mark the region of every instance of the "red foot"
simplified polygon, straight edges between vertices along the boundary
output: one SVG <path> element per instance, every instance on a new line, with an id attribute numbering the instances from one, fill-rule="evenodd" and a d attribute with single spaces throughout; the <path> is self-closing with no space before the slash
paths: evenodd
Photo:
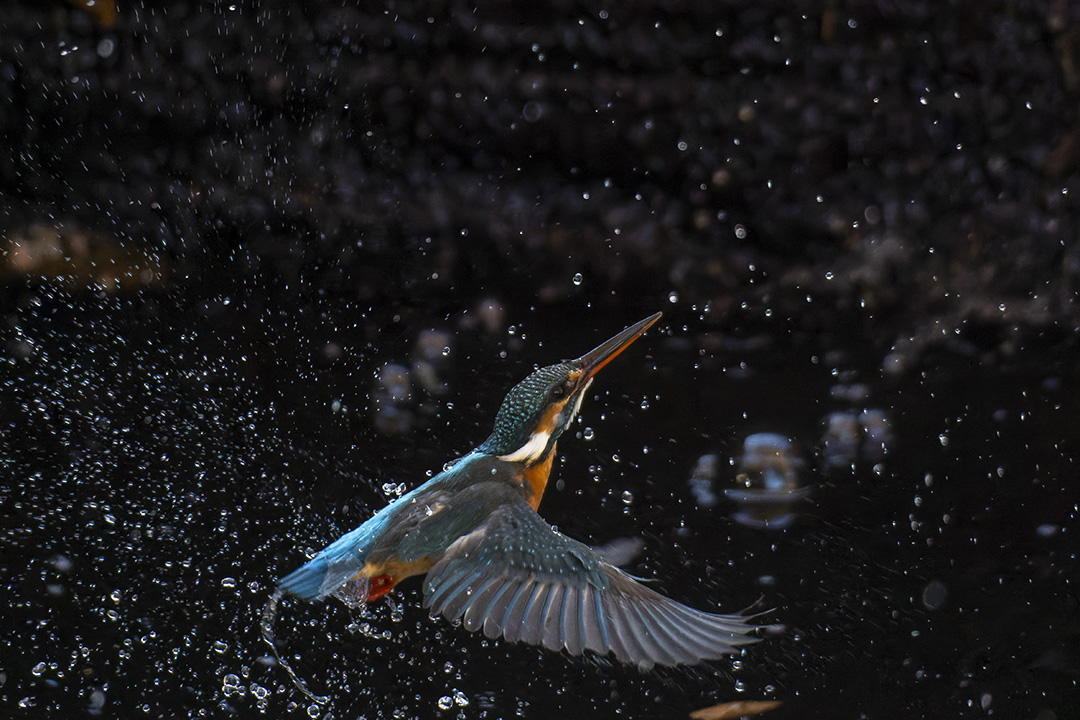
<path id="1" fill-rule="evenodd" d="M 387 594 L 394 588 L 396 581 L 392 576 L 386 575 L 381 575 L 370 579 L 367 600 L 371 602 L 378 599 Z"/>

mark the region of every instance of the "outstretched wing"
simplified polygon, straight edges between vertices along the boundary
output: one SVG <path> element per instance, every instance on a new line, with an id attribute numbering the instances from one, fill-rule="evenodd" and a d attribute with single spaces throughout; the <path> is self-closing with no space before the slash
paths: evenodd
<path id="1" fill-rule="evenodd" d="M 686 607 L 642 585 L 603 560 L 592 549 L 557 532 L 521 499 L 500 505 L 481 526 L 456 540 L 427 574 L 424 587 L 424 606 L 450 620 L 460 619 L 469 631 L 483 630 L 489 638 L 501 637 L 579 655 L 587 649 L 602 655 L 612 652 L 619 661 L 640 666 L 691 664 L 733 653 L 737 646 L 757 641 L 748 635 L 756 629 L 743 616 L 711 614 Z"/>

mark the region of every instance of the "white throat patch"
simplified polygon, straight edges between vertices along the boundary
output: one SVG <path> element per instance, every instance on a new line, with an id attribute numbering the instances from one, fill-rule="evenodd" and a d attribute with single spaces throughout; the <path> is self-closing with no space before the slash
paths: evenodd
<path id="1" fill-rule="evenodd" d="M 535 431 L 520 448 L 512 453 L 502 456 L 498 456 L 498 459 L 507 462 L 524 462 L 529 465 L 540 459 L 546 449 L 552 433 L 548 431 Z M 581 408 L 584 397 L 593 379 L 589 378 L 585 385 L 576 396 L 567 425 L 573 422 Z"/>
<path id="2" fill-rule="evenodd" d="M 530 464 L 534 461 L 540 458 L 547 446 L 550 436 L 550 432 L 534 432 L 530 437 L 526 443 L 513 453 L 502 456 L 498 456 L 498 459 L 505 462 L 523 462 Z"/>

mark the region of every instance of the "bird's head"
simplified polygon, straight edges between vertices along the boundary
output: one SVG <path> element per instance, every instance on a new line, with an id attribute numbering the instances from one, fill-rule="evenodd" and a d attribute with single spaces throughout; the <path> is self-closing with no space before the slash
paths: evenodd
<path id="1" fill-rule="evenodd" d="M 545 460 L 560 435 L 571 423 L 579 411 L 586 392 L 597 372 L 659 320 L 659 312 L 625 329 L 582 357 L 538 369 L 513 388 L 503 401 L 498 412 L 492 434 L 478 449 L 508 462 L 519 462 L 529 466 Z"/>

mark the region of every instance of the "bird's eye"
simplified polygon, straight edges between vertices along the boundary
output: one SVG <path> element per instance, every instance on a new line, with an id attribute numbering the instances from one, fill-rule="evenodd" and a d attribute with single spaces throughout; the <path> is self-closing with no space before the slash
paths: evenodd
<path id="1" fill-rule="evenodd" d="M 560 385 L 553 388 L 550 393 L 552 397 L 556 399 L 564 397 L 566 391 L 564 386 Z"/>

